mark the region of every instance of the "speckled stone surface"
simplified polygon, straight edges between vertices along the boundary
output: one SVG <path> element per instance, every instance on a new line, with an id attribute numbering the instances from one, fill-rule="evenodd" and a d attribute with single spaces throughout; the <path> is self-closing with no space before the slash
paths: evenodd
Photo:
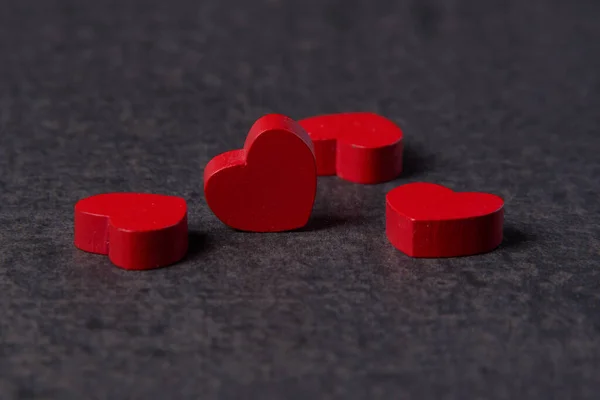
<path id="1" fill-rule="evenodd" d="M 283 0 L 132 1 L 0 0 L 0 398 L 5 399 L 399 399 L 596 399 L 600 390 L 600 55 L 599 1 L 450 0 L 379 1 Z M 227 229 L 212 215 L 203 198 L 202 173 L 207 160 L 223 151 L 240 147 L 253 120 L 270 111 L 300 119 L 314 114 L 354 110 L 379 112 L 404 127 L 407 145 L 405 173 L 396 181 L 374 186 L 356 185 L 333 178 L 320 179 L 313 220 L 303 231 L 283 234 L 247 234 Z M 80 252 L 72 245 L 72 206 L 81 197 L 109 191 L 140 191 L 179 195 L 188 199 L 192 246 L 188 259 L 173 267 L 143 273 L 118 270 L 104 257 Z M 487 191 L 503 196 L 506 202 L 505 241 L 498 250 L 482 256 L 414 261 L 395 250 L 384 237 L 385 192 L 400 184 L 417 181 L 439 182 L 456 190 Z"/>

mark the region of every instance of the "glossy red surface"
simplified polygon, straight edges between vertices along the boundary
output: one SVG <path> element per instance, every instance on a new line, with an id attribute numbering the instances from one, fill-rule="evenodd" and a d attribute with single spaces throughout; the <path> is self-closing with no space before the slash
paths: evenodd
<path id="1" fill-rule="evenodd" d="M 403 132 L 399 127 L 387 118 L 373 113 L 363 112 L 354 112 L 317 116 L 304 119 L 299 122 L 308 133 L 314 143 L 316 154 L 318 175 L 336 175 L 343 179 L 357 183 L 370 184 L 388 181 L 397 177 L 402 172 Z"/>
<path id="2" fill-rule="evenodd" d="M 443 186 L 429 183 L 413 183 L 398 187 L 390 191 L 386 197 L 386 233 L 389 240 L 394 246 L 411 257 L 449 257 L 470 255 L 491 251 L 501 243 L 503 235 L 504 202 L 501 198 L 492 194 L 471 192 L 455 192 Z"/>
<path id="3" fill-rule="evenodd" d="M 111 193 L 92 196 L 78 201 L 75 206 L 74 226 L 75 234 L 75 247 L 88 252 L 108 255 L 111 262 L 124 269 L 137 270 L 156 268 L 175 263 L 185 256 L 188 244 L 187 207 L 185 200 L 178 197 L 153 194 L 129 193 Z"/>
<path id="4" fill-rule="evenodd" d="M 204 172 L 204 188 L 206 201 L 213 212 L 223 223 L 238 230 L 260 232 L 273 232 L 297 229 L 305 225 L 310 217 L 316 193 L 317 175 L 314 148 L 309 136 L 299 124 L 286 116 L 275 114 L 270 114 L 261 118 L 252 126 L 242 149 L 227 152 L 214 157 L 207 165 Z"/>

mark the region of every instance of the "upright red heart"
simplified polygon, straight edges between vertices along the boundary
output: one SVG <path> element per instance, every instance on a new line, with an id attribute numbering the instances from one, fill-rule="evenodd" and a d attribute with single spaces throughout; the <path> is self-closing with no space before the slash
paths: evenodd
<path id="1" fill-rule="evenodd" d="M 122 268 L 132 270 L 140 270 L 160 267 L 175 263 L 186 255 L 188 243 L 187 208 L 185 200 L 179 197 L 151 194 L 129 193 L 111 193 L 92 196 L 78 201 L 75 206 L 74 226 L 75 234 L 75 247 L 88 252 L 108 255 L 111 262 Z"/>
<path id="2" fill-rule="evenodd" d="M 316 193 L 317 174 L 313 144 L 308 135 L 297 122 L 283 115 L 269 114 L 257 120 L 250 130 L 243 149 L 226 152 L 213 158 L 206 166 L 204 174 L 204 187 L 206 201 L 213 212 L 222 222 L 231 227 L 242 231 L 269 232 L 285 231 L 300 228 L 307 223 L 311 213 Z"/>
<path id="3" fill-rule="evenodd" d="M 397 177 L 402 172 L 403 132 L 399 127 L 387 118 L 373 113 L 365 112 L 355 112 L 316 116 L 298 121 L 308 133 L 314 143 L 317 162 L 318 175 L 336 175 L 341 178 L 355 183 L 370 184 L 388 181 Z"/>
<path id="4" fill-rule="evenodd" d="M 398 187 L 387 193 L 386 200 L 386 233 L 389 240 L 397 249 L 412 257 L 450 257 L 471 255 L 491 251 L 501 243 L 503 235 L 504 202 L 499 196 L 485 193 L 459 193 L 440 185 L 425 183 L 413 183 Z"/>

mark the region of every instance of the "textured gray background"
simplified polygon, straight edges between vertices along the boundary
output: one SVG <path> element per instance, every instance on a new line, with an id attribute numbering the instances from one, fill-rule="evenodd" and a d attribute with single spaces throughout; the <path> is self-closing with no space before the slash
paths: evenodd
<path id="1" fill-rule="evenodd" d="M 592 399 L 600 392 L 600 54 L 600 2 L 579 0 L 443 1 L 270 0 L 150 1 L 0 0 L 0 399 L 305 399 L 309 398 L 466 399 Z M 320 179 L 313 221 L 301 233 L 247 234 L 226 229 L 209 211 L 202 196 L 202 168 L 213 155 L 241 146 L 252 122 L 266 112 L 280 112 L 299 119 L 313 114 L 366 109 L 388 116 L 405 128 L 407 147 L 406 174 L 396 181 L 376 186 L 355 185 L 332 178 Z M 189 201 L 192 248 L 187 260 L 173 267 L 149 272 L 126 272 L 113 267 L 106 258 L 77 251 L 72 244 L 72 206 L 80 197 L 111 191 L 146 191 L 184 196 Z M 499 250 L 483 256 L 437 260 L 412 260 L 390 247 L 384 235 L 384 193 L 399 184 L 416 181 L 438 182 L 459 190 L 490 191 L 506 199 L 506 239 Z"/>

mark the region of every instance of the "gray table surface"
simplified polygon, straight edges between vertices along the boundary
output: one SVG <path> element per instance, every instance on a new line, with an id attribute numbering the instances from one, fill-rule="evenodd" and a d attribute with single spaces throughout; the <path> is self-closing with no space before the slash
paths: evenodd
<path id="1" fill-rule="evenodd" d="M 600 23 L 600 1 L 487 0 L 452 1 L 263 0 L 139 1 L 0 0 L 0 399 L 312 399 L 594 399 L 600 391 Z M 379 112 L 403 126 L 407 138 L 405 172 L 397 181 L 371 186 L 356 185 L 331 177 L 320 179 L 313 218 L 305 230 L 279 234 L 249 234 L 229 230 L 212 215 L 203 198 L 203 167 L 215 154 L 240 147 L 254 119 L 273 111 L 299 119 L 316 114 L 354 110 Z M 129 272 L 113 267 L 106 257 L 79 252 L 72 244 L 73 204 L 83 196 L 112 191 L 139 191 L 179 195 L 188 200 L 192 247 L 186 260 L 175 266 L 149 272 Z M 437 182 L 457 190 L 486 191 L 503 196 L 506 202 L 505 239 L 500 249 L 485 255 L 451 259 L 413 260 L 394 249 L 384 237 L 385 193 L 399 184 L 418 181 Z"/>

